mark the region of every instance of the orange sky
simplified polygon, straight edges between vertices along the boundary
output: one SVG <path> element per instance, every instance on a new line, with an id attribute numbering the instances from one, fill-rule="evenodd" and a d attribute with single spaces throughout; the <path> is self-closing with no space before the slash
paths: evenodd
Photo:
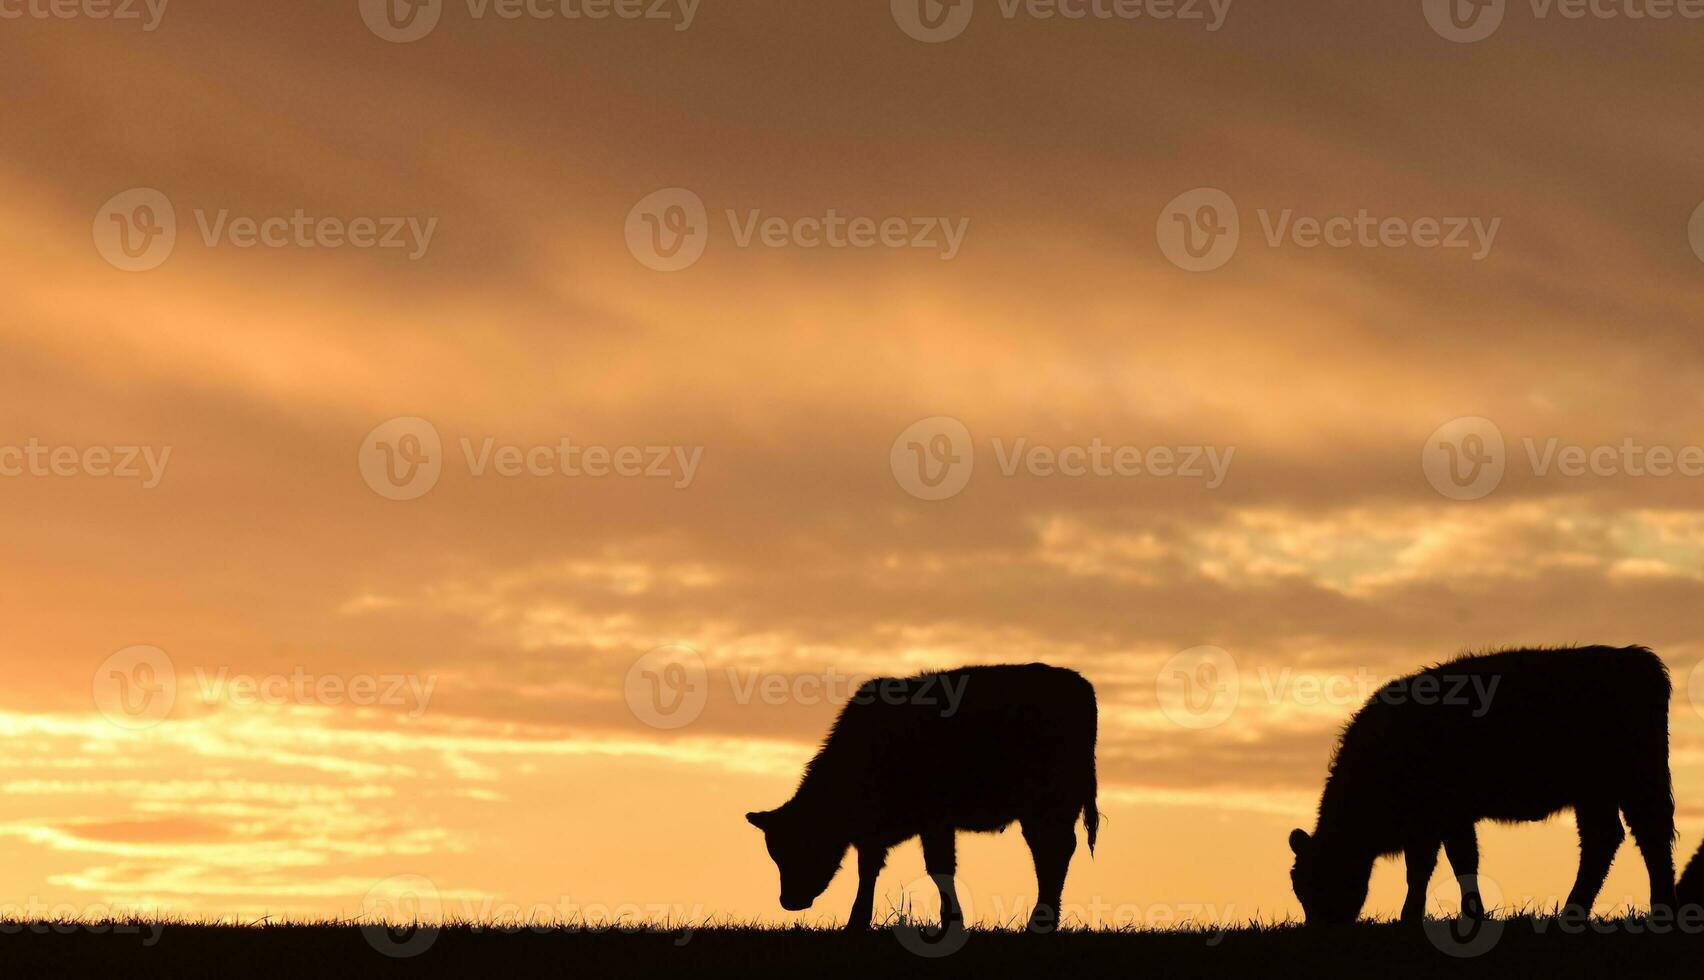
<path id="1" fill-rule="evenodd" d="M 1440 38 L 1414 3 L 1232 4 L 1216 31 L 1189 20 L 1044 19 L 983 0 L 958 37 L 916 41 L 885 3 L 707 0 L 683 20 L 512 19 L 454 0 L 418 41 L 395 43 L 367 28 L 356 0 L 282 6 L 173 0 L 157 20 L 0 19 L 0 83 L 8 94 L 1 159 L 0 469 L 38 446 L 44 466 L 0 478 L 8 560 L 0 568 L 2 905 L 143 906 L 185 914 L 347 914 L 386 878 L 424 875 L 458 913 L 524 908 L 780 917 L 773 868 L 742 813 L 782 802 L 838 706 L 819 680 L 982 662 L 1043 660 L 1080 669 L 1101 692 L 1101 851 L 1074 864 L 1064 900 L 1099 921 L 1292 914 L 1285 832 L 1311 820 L 1335 732 L 1375 682 L 1468 647 L 1585 642 L 1651 644 L 1675 670 L 1674 757 L 1683 860 L 1704 837 L 1704 717 L 1687 692 L 1702 654 L 1693 615 L 1704 595 L 1704 489 L 1698 477 L 1537 472 L 1527 446 L 1701 446 L 1704 137 L 1692 128 L 1701 21 L 1563 18 L 1511 3 L 1495 34 L 1474 43 Z M 1028 447 L 1212 447 L 1223 479 L 1001 471 L 1018 440 Z M 1572 881 L 1576 849 L 1568 822 L 1484 832 L 1484 869 L 1508 896 L 1556 900 Z M 1489 418 L 1506 441 L 1506 475 L 1488 496 L 1454 501 L 1434 490 L 1420 459 L 1435 429 L 1462 416 Z M 1201 644 L 1223 648 L 1240 668 L 1236 711 L 1211 728 L 1179 724 L 1160 700 L 1168 659 Z M 1241 218 L 1236 253 L 1212 271 L 1185 272 L 1164 240 L 1173 202 L 1199 187 L 1223 192 Z M 936 417 L 961 423 L 976 464 L 959 493 L 931 502 L 908 491 L 902 432 Z M 764 219 L 830 218 L 942 220 L 938 247 L 808 247 L 793 230 L 765 245 Z M 962 841 L 961 887 L 978 915 L 1023 908 L 1034 884 L 1020 839 Z M 1308 222 L 1362 214 L 1412 230 L 1473 218 L 1495 235 L 1468 248 L 1306 244 Z M 640 658 L 674 643 L 705 665 L 703 711 L 673 730 L 647 724 Z M 298 215 L 352 229 L 399 219 L 403 248 L 303 246 L 294 232 L 244 248 L 244 222 Z M 114 235 L 163 197 L 175 220 L 169 258 L 132 272 Z M 437 482 L 407 501 L 385 492 L 378 445 L 418 434 Z M 665 476 L 562 475 L 555 455 L 524 453 L 565 441 L 663 465 Z M 703 255 L 668 273 L 644 244 L 679 203 Z M 159 479 L 94 475 L 88 448 L 148 447 Z M 1629 844 L 1599 908 L 1646 895 Z M 878 893 L 891 902 L 923 868 L 914 844 L 895 855 Z M 164 717 L 125 714 L 144 702 L 142 662 L 176 691 Z M 1369 910 L 1395 912 L 1402 869 L 1383 863 Z M 809 915 L 838 919 L 851 903 L 848 871 Z M 75 475 L 53 475 L 52 448 L 76 447 Z"/>

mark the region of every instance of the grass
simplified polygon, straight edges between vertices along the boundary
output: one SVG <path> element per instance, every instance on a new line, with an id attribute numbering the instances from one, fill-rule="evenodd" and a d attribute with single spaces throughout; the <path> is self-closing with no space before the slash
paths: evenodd
<path id="1" fill-rule="evenodd" d="M 932 935 L 900 921 L 867 934 L 731 922 L 661 923 L 615 928 L 594 924 L 451 923 L 435 930 L 399 932 L 347 922 L 241 924 L 146 919 L 0 923 L 0 962 L 12 976 L 239 977 L 253 976 L 334 977 L 438 976 L 519 978 L 524 976 L 837 977 L 1072 975 L 1199 977 L 1278 976 L 1388 978 L 1470 975 L 1695 976 L 1704 961 L 1704 921 L 1656 935 L 1638 916 L 1567 922 L 1550 916 L 1522 914 L 1494 920 L 1495 937 L 1478 956 L 1453 957 L 1440 950 L 1451 923 L 1435 920 L 1424 930 L 1391 923 L 1367 923 L 1344 929 L 1310 930 L 1290 922 L 1159 931 L 1140 928 L 1068 929 L 1054 936 L 1032 936 L 1006 929 L 981 929 L 935 938 L 957 948 L 942 956 L 943 945 L 918 945 Z"/>

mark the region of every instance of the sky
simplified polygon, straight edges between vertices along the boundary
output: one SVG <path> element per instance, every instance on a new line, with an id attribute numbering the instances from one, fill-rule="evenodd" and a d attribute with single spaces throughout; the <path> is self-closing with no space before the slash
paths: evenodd
<path id="1" fill-rule="evenodd" d="M 1080 670 L 1099 690 L 1101 845 L 1072 864 L 1066 913 L 1090 925 L 1296 916 L 1285 835 L 1312 820 L 1336 733 L 1379 682 L 1468 649 L 1576 643 L 1648 644 L 1668 662 L 1681 861 L 1704 839 L 1703 442 L 1704 133 L 1692 126 L 1703 20 L 1653 17 L 1639 1 L 1588 10 L 1521 0 L 1454 22 L 1429 3 L 1147 4 L 957 6 L 757 0 L 648 4 L 269 4 L 97 4 L 0 0 L 0 86 L 8 93 L 0 165 L 0 511 L 8 559 L 0 568 L 0 845 L 7 859 L 0 911 L 141 909 L 230 918 L 351 916 L 404 891 L 461 918 L 531 915 L 836 921 L 851 905 L 852 868 L 802 917 L 779 909 L 774 868 L 742 814 L 784 801 L 856 678 L 982 663 L 1043 661 Z M 1540 826 L 1482 827 L 1483 871 L 1512 902 L 1556 903 L 1572 882 L 1577 850 L 1567 816 Z M 1035 886 L 1020 837 L 961 839 L 960 891 L 979 918 L 1021 918 Z M 878 907 L 929 896 L 916 843 L 898 848 L 878 886 Z M 1645 901 L 1644 873 L 1629 842 L 1598 909 Z M 1368 913 L 1394 915 L 1404 894 L 1400 859 L 1379 864 Z M 1558 732 L 1534 731 L 1519 752 L 1567 751 Z"/>

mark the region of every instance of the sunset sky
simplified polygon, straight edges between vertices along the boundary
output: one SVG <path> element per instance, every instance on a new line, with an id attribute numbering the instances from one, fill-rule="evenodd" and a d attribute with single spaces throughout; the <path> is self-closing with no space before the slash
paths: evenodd
<path id="1" fill-rule="evenodd" d="M 1683 863 L 1704 829 L 1704 475 L 1653 475 L 1650 449 L 1704 447 L 1704 133 L 1696 125 L 1704 19 L 1579 18 L 1517 0 L 1483 41 L 1440 36 L 1419 2 L 1232 3 L 1219 21 L 1053 17 L 982 0 L 956 37 L 920 41 L 900 2 L 721 0 L 655 6 L 670 19 L 504 17 L 478 0 L 449 0 L 428 32 L 403 41 L 354 0 L 280 4 L 171 0 L 155 22 L 24 15 L 1 20 L 0 504 L 7 561 L 0 565 L 0 909 L 140 907 L 187 915 L 350 916 L 388 879 L 423 877 L 463 917 L 527 908 L 793 920 L 777 903 L 775 870 L 743 812 L 781 804 L 855 678 L 975 663 L 1044 661 L 1080 670 L 1100 691 L 1101 847 L 1073 862 L 1064 901 L 1099 921 L 1296 915 L 1285 833 L 1312 820 L 1335 734 L 1377 682 L 1469 648 L 1572 643 L 1649 644 L 1674 671 L 1673 758 Z M 1482 831 L 1483 870 L 1510 899 L 1560 900 L 1578 862 L 1571 818 Z M 1017 833 L 960 840 L 960 885 L 975 915 L 1011 919 L 1034 897 L 1030 858 Z M 1210 726 L 1165 701 L 1171 658 L 1204 645 L 1225 650 L 1236 706 Z M 1434 487 L 1438 462 L 1481 462 L 1502 437 L 1499 483 L 1454 495 Z M 1236 214 L 1235 254 L 1192 259 L 1171 234 L 1221 223 Z M 1645 874 L 1628 842 L 1598 908 L 1646 900 Z M 877 891 L 881 908 L 924 872 L 915 842 L 896 851 Z M 1394 915 L 1403 896 L 1401 862 L 1381 862 L 1368 912 Z M 855 877 L 848 867 L 805 919 L 843 919 Z M 648 697 L 672 678 L 702 685 L 685 718 Z M 908 470 L 969 454 L 943 490 Z M 1559 732 L 1535 731 L 1510 756 L 1568 750 Z M 1143 466 L 1066 474 L 1095 451 Z M 159 252 L 124 253 L 152 216 Z M 1199 447 L 1204 475 L 1160 475 Z M 1567 446 L 1596 461 L 1568 476 Z M 1309 244 L 1336 217 L 1339 244 Z"/>

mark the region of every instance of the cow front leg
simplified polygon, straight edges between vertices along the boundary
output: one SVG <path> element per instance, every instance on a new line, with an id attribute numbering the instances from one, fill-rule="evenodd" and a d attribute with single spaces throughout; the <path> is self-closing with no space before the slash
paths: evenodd
<path id="1" fill-rule="evenodd" d="M 877 878 L 885 863 L 887 848 L 870 845 L 857 845 L 858 867 L 858 883 L 856 895 L 846 926 L 847 931 L 863 931 L 869 929 L 872 922 L 874 897 Z"/>
<path id="2" fill-rule="evenodd" d="M 1443 843 L 1451 868 L 1461 889 L 1461 915 L 1466 918 L 1480 919 L 1485 917 L 1483 902 L 1478 887 L 1479 854 L 1475 827 L 1471 822 L 1464 827 L 1456 830 L 1445 836 Z"/>
<path id="3" fill-rule="evenodd" d="M 1405 849 L 1405 860 L 1408 892 L 1402 909 L 1401 920 L 1405 923 L 1417 924 L 1424 921 L 1425 907 L 1428 886 L 1436 865 L 1440 841 L 1434 837 L 1412 842 Z"/>
<path id="4" fill-rule="evenodd" d="M 956 873 L 956 859 L 955 830 L 950 827 L 932 829 L 923 833 L 921 839 L 927 872 L 940 891 L 941 907 L 941 921 L 943 929 L 963 924 L 963 915 L 956 892 L 954 877 Z"/>

